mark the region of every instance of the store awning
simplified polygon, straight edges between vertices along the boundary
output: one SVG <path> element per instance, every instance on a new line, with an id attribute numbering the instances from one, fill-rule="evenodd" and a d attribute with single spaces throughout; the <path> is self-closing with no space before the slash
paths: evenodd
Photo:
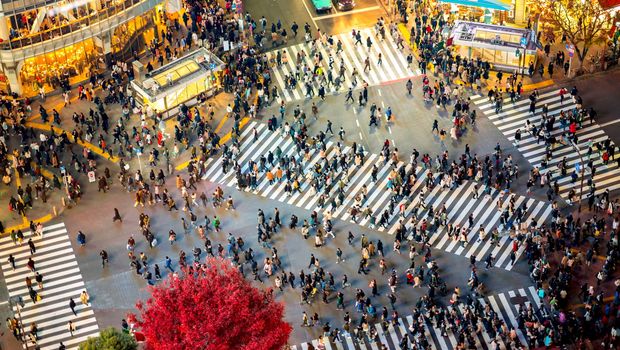
<path id="1" fill-rule="evenodd" d="M 464 6 L 468 6 L 484 8 L 509 11 L 511 8 L 511 0 L 441 0 L 441 2 L 446 3 L 450 3 Z"/>

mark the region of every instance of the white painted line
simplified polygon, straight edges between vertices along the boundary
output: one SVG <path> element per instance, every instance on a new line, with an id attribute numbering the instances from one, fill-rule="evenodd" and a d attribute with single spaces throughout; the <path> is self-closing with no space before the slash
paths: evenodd
<path id="1" fill-rule="evenodd" d="M 392 131 L 390 126 L 388 126 L 388 130 L 391 135 L 392 133 Z"/>
<path id="2" fill-rule="evenodd" d="M 360 9 L 345 12 L 327 15 L 322 16 L 318 17 L 311 17 L 312 21 L 319 20 L 333 18 L 345 16 L 354 14 L 378 10 L 381 8 L 378 6 L 371 6 L 371 7 Z M 302 1 L 306 7 L 307 10 L 308 8 L 305 3 L 305 1 Z"/>
<path id="3" fill-rule="evenodd" d="M 385 108 L 385 105 L 383 101 L 380 103 L 382 104 L 382 108 Z"/>
<path id="4" fill-rule="evenodd" d="M 381 89 L 378 89 L 378 92 L 379 96 L 382 96 Z"/>
<path id="5" fill-rule="evenodd" d="M 356 123 L 359 128 L 360 126 L 359 119 L 356 119 Z"/>
<path id="6" fill-rule="evenodd" d="M 601 124 L 598 125 L 601 127 L 603 127 L 615 124 L 620 122 L 620 118 Z"/>
<path id="7" fill-rule="evenodd" d="M 359 136 L 362 141 L 363 139 L 363 137 L 361 132 L 359 132 Z"/>
<path id="8" fill-rule="evenodd" d="M 301 1 L 310 17 L 316 29 L 318 29 L 318 26 L 315 19 L 312 15 L 312 14 L 309 9 L 307 5 L 305 0 L 303 0 Z"/>

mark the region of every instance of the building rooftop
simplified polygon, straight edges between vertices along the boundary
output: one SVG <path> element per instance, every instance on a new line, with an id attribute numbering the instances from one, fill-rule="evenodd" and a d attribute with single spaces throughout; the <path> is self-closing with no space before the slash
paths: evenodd
<path id="1" fill-rule="evenodd" d="M 511 50 L 522 48 L 521 40 L 525 37 L 527 50 L 535 50 L 539 47 L 536 42 L 536 37 L 532 29 L 519 28 L 474 22 L 462 21 L 456 21 L 452 29 L 450 36 L 454 44 L 469 44 L 476 43 L 480 44 L 500 47 L 504 47 Z"/>
<path id="2" fill-rule="evenodd" d="M 198 79 L 206 74 L 211 74 L 213 71 L 222 70 L 225 65 L 219 58 L 205 48 L 200 48 L 180 58 L 146 74 L 144 78 L 140 80 L 133 80 L 131 83 L 133 88 L 140 90 L 146 96 L 151 100 L 156 100 L 166 95 L 172 91 L 176 91 L 179 87 Z"/>

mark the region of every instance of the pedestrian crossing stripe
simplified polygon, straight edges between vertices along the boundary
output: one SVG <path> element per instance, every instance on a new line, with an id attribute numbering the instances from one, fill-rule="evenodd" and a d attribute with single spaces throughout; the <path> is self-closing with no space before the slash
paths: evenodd
<path id="1" fill-rule="evenodd" d="M 543 308 L 535 287 L 530 286 L 479 298 L 477 299 L 483 307 L 488 305 L 509 328 L 515 330 L 520 346 L 510 343 L 509 337 L 502 337 L 494 333 L 491 326 L 482 321 L 482 317 L 478 317 L 482 331 L 478 335 L 476 331 L 471 334 L 474 341 L 473 348 L 480 349 L 493 349 L 491 342 L 495 341 L 500 349 L 506 349 L 529 348 L 529 343 L 526 331 L 519 327 L 518 316 L 522 307 L 532 307 L 534 315 L 539 322 L 544 323 L 547 313 Z M 412 315 L 408 315 L 389 323 L 386 330 L 379 322 L 371 326 L 377 330 L 380 345 L 366 335 L 359 338 L 355 335 L 344 333 L 336 340 L 326 336 L 296 345 L 291 346 L 291 350 L 308 349 L 309 343 L 316 349 L 337 349 L 341 350 L 374 349 L 380 349 L 381 345 L 385 345 L 388 349 L 393 350 L 401 349 L 400 344 L 405 335 L 409 335 L 410 340 L 416 341 L 416 337 L 410 329 L 417 329 L 420 321 L 414 319 Z M 444 336 L 432 316 L 425 313 L 423 323 L 424 333 L 417 336 L 423 338 L 429 343 L 429 349 L 435 349 L 448 350 L 457 349 L 458 334 L 453 330 L 447 330 Z M 470 306 L 460 303 L 455 306 L 447 306 L 448 311 L 454 310 L 461 318 Z"/>
<path id="2" fill-rule="evenodd" d="M 607 165 L 603 164 L 602 153 L 593 151 L 589 159 L 587 156 L 588 144 L 605 141 L 608 137 L 604 130 L 596 123 L 584 118 L 582 125 L 577 131 L 578 141 L 576 145 L 579 151 L 570 144 L 556 144 L 552 151 L 553 157 L 547 163 L 547 167 L 541 167 L 546 153 L 546 147 L 543 141 L 537 143 L 537 136 L 529 134 L 525 129 L 526 119 L 538 127 L 542 119 L 542 108 L 547 104 L 549 117 L 555 115 L 556 119 L 553 130 L 550 134 L 559 140 L 563 132 L 568 133 L 568 127 L 562 128 L 559 118 L 560 112 L 576 109 L 577 105 L 571 96 L 562 98 L 557 89 L 539 95 L 534 115 L 529 111 L 530 100 L 526 98 L 511 103 L 509 97 L 503 100 L 504 104 L 500 113 L 495 113 L 495 104 L 485 97 L 476 95 L 471 98 L 476 106 L 499 130 L 505 136 L 514 143 L 514 136 L 517 129 L 521 129 L 521 139 L 517 148 L 533 167 L 539 167 L 542 174 L 548 171 L 552 172 L 552 182 L 557 181 L 560 189 L 559 194 L 567 200 L 569 192 L 573 190 L 579 195 L 581 176 L 581 172 L 576 172 L 577 177 L 574 182 L 571 175 L 577 166 L 581 166 L 580 152 L 586 164 L 591 159 L 596 169 L 596 173 L 593 180 L 596 187 L 595 194 L 600 194 L 608 190 L 620 189 L 620 169 L 617 161 L 610 159 Z M 567 161 L 567 173 L 563 177 L 557 166 L 565 156 Z M 584 180 L 584 193 L 582 198 L 586 198 L 590 189 Z M 591 177 L 591 171 L 586 167 L 585 171 L 586 179 Z"/>
<path id="3" fill-rule="evenodd" d="M 489 195 L 482 194 L 484 186 L 479 185 L 478 198 L 474 198 L 474 187 L 476 183 L 472 181 L 464 181 L 462 185 L 453 190 L 446 190 L 437 185 L 427 194 L 424 200 L 426 208 L 418 212 L 418 223 L 429 216 L 430 207 L 437 208 L 445 205 L 448 210 L 448 221 L 467 228 L 469 215 L 473 213 L 474 223 L 465 243 L 447 238 L 446 227 L 439 227 L 437 232 L 430 234 L 430 243 L 432 247 L 468 258 L 474 254 L 478 260 L 483 260 L 490 253 L 495 259 L 495 266 L 510 270 L 514 267 L 510 257 L 512 250 L 512 240 L 507 229 L 500 227 L 501 212 L 509 207 L 509 196 L 515 196 L 516 208 L 525 203 L 527 208 L 522 217 L 528 223 L 534 220 L 540 225 L 548 219 L 552 211 L 550 204 L 538 200 L 504 192 L 492 188 Z M 320 195 L 315 192 L 308 177 L 314 167 L 321 159 L 321 152 L 311 149 L 308 159 L 301 164 L 305 175 L 300 179 L 300 190 L 292 195 L 284 192 L 285 181 L 269 184 L 265 177 L 257 178 L 257 186 L 254 191 L 247 187 L 245 191 L 338 219 L 371 228 L 371 219 L 363 217 L 359 214 L 355 221 L 351 216 L 351 209 L 355 204 L 355 198 L 361 195 L 364 184 L 367 189 L 367 199 L 362 204 L 362 208 L 366 207 L 370 208 L 372 215 L 377 218 L 390 208 L 391 190 L 387 189 L 388 178 L 391 170 L 403 167 L 409 172 L 411 165 L 400 162 L 395 166 L 376 154 L 366 153 L 364 162 L 359 166 L 351 165 L 343 179 L 347 180 L 343 202 L 336 208 L 331 208 L 331 201 L 337 197 L 338 183 L 334 183 L 323 208 L 318 203 Z M 283 155 L 297 155 L 297 148 L 290 136 L 270 131 L 260 122 L 251 121 L 241 133 L 237 161 L 244 173 L 248 171 L 250 160 L 258 163 L 261 156 L 280 148 Z M 417 179 L 411 189 L 410 195 L 394 205 L 394 211 L 390 213 L 388 221 L 385 226 L 376 225 L 374 229 L 394 235 L 401 219 L 410 230 L 414 208 L 419 204 L 429 170 L 419 167 L 415 171 Z M 236 187 L 237 181 L 231 166 L 227 173 L 223 173 L 221 156 L 208 159 L 202 179 L 230 187 Z M 329 140 L 326 144 L 325 159 L 330 160 L 338 153 L 338 143 Z M 490 241 L 491 231 L 499 226 L 502 236 L 497 244 Z M 378 167 L 376 182 L 372 182 L 371 171 L 373 165 Z M 482 241 L 478 231 L 479 226 L 484 226 L 487 237 Z M 516 218 L 512 212 L 507 222 L 516 227 Z M 343 154 L 352 152 L 351 147 L 340 145 Z M 500 197 L 503 202 L 502 211 L 495 206 Z M 403 216 L 398 211 L 401 204 L 406 207 Z M 515 254 L 517 258 L 522 255 L 523 246 Z M 256 140 L 252 130 L 257 130 Z"/>
<path id="4" fill-rule="evenodd" d="M 37 324 L 39 339 L 36 343 L 44 350 L 56 350 L 61 342 L 69 349 L 75 349 L 89 337 L 96 337 L 99 333 L 98 325 L 91 305 L 83 305 L 80 301 L 80 293 L 86 289 L 64 222 L 50 225 L 44 227 L 42 237 L 36 235 L 29 231 L 24 233 L 24 241 L 22 245 L 14 244 L 9 235 L 0 238 L 0 264 L 8 292 L 10 297 L 21 297 L 24 302 L 24 307 L 20 307 L 21 321 L 27 334 L 29 330 L 29 325 L 33 322 Z M 43 289 L 38 289 L 34 276 L 27 267 L 27 262 L 30 257 L 35 261 L 36 271 L 43 276 Z M 42 298 L 39 302 L 33 303 L 29 295 L 29 291 L 25 284 L 25 276 L 30 276 L 33 282 L 33 286 Z M 76 303 L 76 317 L 69 307 L 69 298 L 73 298 Z M 31 255 L 27 242 L 31 238 L 36 248 L 36 253 Z M 76 328 L 73 337 L 68 331 L 68 321 L 72 321 Z M 11 253 L 15 259 L 16 268 L 14 271 L 7 259 Z M 30 348 L 34 347 L 34 343 L 29 342 Z M 13 312 L 17 315 L 17 309 L 13 307 Z"/>
<path id="5" fill-rule="evenodd" d="M 360 87 L 364 81 L 371 86 L 421 75 L 421 70 L 413 69 L 407 63 L 405 54 L 400 50 L 388 30 L 386 30 L 386 39 L 382 41 L 374 28 L 360 29 L 363 38 L 370 37 L 373 43 L 370 52 L 366 45 L 355 45 L 355 41 L 349 33 L 333 35 L 334 43 L 333 47 L 325 46 L 317 40 L 316 51 L 324 57 L 320 65 L 325 71 L 326 80 L 329 67 L 329 53 L 334 59 L 334 64 L 332 70 L 335 79 L 339 74 L 338 69 L 342 64 L 346 68 L 345 77 L 338 88 L 332 85 L 327 87 L 326 92 L 334 93 L 346 91 L 350 87 Z M 310 70 L 315 66 L 310 44 L 302 43 L 266 53 L 269 62 L 275 62 L 279 52 L 287 57 L 286 63 L 284 59 L 279 67 L 274 63 L 272 71 L 273 82 L 277 85 L 281 100 L 288 102 L 307 98 L 302 67 L 306 64 Z M 294 76 L 297 71 L 296 63 L 298 53 L 305 53 L 300 66 L 300 75 L 295 88 L 290 89 L 286 81 L 286 76 Z M 316 96 L 321 83 L 313 78 L 311 85 Z M 337 53 L 336 44 L 339 39 L 342 43 L 342 51 Z M 365 72 L 365 61 L 368 57 L 370 61 L 370 69 Z M 355 69 L 359 74 L 355 85 L 352 74 Z M 382 55 L 382 65 L 378 64 L 378 53 Z"/>

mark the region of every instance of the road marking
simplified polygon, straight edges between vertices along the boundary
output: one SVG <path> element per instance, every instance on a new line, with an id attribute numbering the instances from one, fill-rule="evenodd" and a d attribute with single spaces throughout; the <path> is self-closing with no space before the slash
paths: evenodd
<path id="1" fill-rule="evenodd" d="M 359 128 L 360 126 L 360 124 L 358 119 L 356 119 L 356 123 Z"/>
<path id="2" fill-rule="evenodd" d="M 382 96 L 381 89 L 378 89 L 378 92 L 379 96 Z"/>
<path id="3" fill-rule="evenodd" d="M 318 26 L 315 19 L 312 15 L 312 14 L 309 9 L 307 5 L 305 0 L 303 0 L 301 1 L 306 10 L 310 17 L 312 22 L 314 25 L 317 30 L 318 28 Z"/>
<path id="4" fill-rule="evenodd" d="M 390 126 L 388 126 L 388 130 L 390 134 L 392 134 L 392 130 Z"/>
<path id="5" fill-rule="evenodd" d="M 311 17 L 312 20 L 320 20 L 339 17 L 355 14 L 360 13 L 378 10 L 381 8 L 378 6 L 371 6 L 371 7 L 344 12 L 332 14 L 316 17 Z M 305 1 L 302 1 L 306 7 L 307 10 L 307 6 L 305 5 Z"/>
<path id="6" fill-rule="evenodd" d="M 20 175 L 16 170 L 14 174 L 15 176 L 15 181 L 18 188 L 21 187 L 21 182 Z M 25 215 L 22 214 L 22 221 L 23 225 L 29 224 L 29 223 Z M 14 157 L 16 156 L 12 156 L 15 162 L 17 162 L 17 159 Z M 5 232 L 9 232 L 7 231 L 5 230 Z"/>
<path id="7" fill-rule="evenodd" d="M 391 84 L 407 80 L 411 78 L 415 78 L 415 75 L 409 75 L 411 76 L 407 76 L 392 80 L 388 81 L 381 82 L 379 85 L 383 86 L 384 85 L 391 85 Z"/>
<path id="8" fill-rule="evenodd" d="M 602 124 L 599 124 L 600 127 L 603 127 L 615 124 L 620 122 L 620 119 L 616 119 Z"/>
<path id="9" fill-rule="evenodd" d="M 219 144 L 220 146 L 227 142 L 227 141 L 231 139 L 231 135 L 232 131 L 228 132 L 228 133 L 221 137 Z M 175 169 L 178 171 L 180 171 L 188 167 L 189 164 L 192 159 L 190 159 L 178 165 Z M 250 118 L 251 117 L 245 117 L 240 121 L 239 125 L 239 129 L 241 129 L 249 122 Z"/>
<path id="10" fill-rule="evenodd" d="M 380 103 L 382 104 L 382 108 L 385 108 L 385 105 L 383 101 Z"/>
<path id="11" fill-rule="evenodd" d="M 395 148 L 396 146 L 394 139 L 392 139 L 392 143 Z"/>
<path id="12" fill-rule="evenodd" d="M 217 126 L 214 132 L 217 133 L 220 131 L 229 117 L 229 116 L 228 112 L 221 120 Z"/>
<path id="13" fill-rule="evenodd" d="M 50 132 L 54 129 L 54 134 L 58 135 L 65 131 L 70 141 L 82 147 L 88 148 L 90 150 L 94 153 L 114 163 L 118 163 L 120 159 L 119 158 L 108 153 L 92 143 L 79 140 L 77 140 L 74 138 L 72 133 L 60 127 L 50 124 L 45 124 L 33 122 L 28 122 L 24 125 L 31 128 Z"/>
<path id="14" fill-rule="evenodd" d="M 359 136 L 362 141 L 363 139 L 363 137 L 361 132 L 359 132 Z"/>

